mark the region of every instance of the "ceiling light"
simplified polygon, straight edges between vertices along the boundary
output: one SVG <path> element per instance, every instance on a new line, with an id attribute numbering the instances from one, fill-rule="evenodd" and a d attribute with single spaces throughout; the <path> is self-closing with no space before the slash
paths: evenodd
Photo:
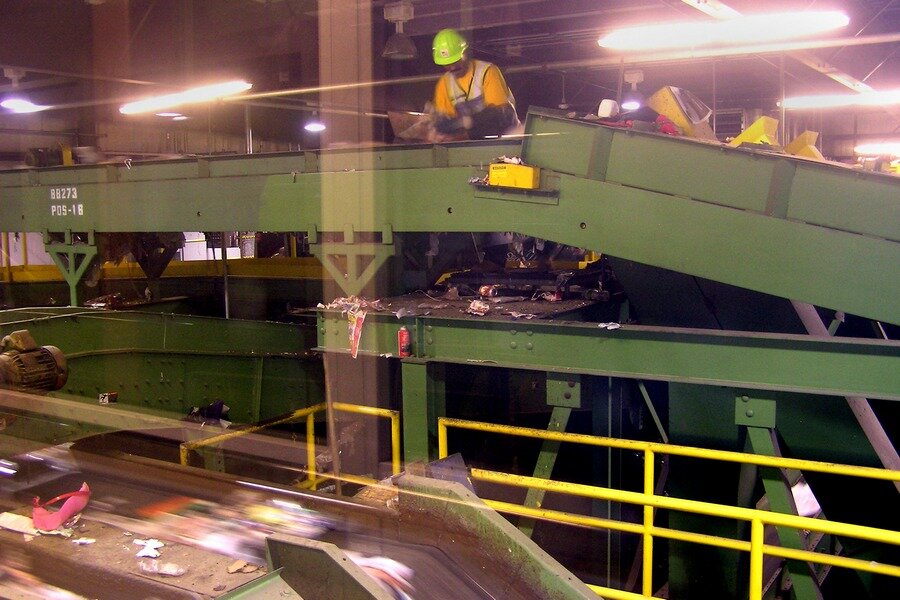
<path id="1" fill-rule="evenodd" d="M 642 106 L 644 99 L 642 93 L 635 91 L 629 91 L 624 94 L 622 99 L 621 108 L 625 111 L 632 111 L 636 110 Z"/>
<path id="2" fill-rule="evenodd" d="M 19 98 L 9 98 L 0 102 L 0 106 L 15 113 L 32 113 L 46 110 L 50 106 L 37 105 L 25 99 Z"/>
<path id="3" fill-rule="evenodd" d="M 614 31 L 598 40 L 598 44 L 602 47 L 618 50 L 630 50 L 635 51 L 657 49 L 692 48 L 696 47 L 764 43 L 818 34 L 847 25 L 850 21 L 846 14 L 838 11 L 804 11 L 735 17 L 716 21 L 691 22 L 641 26 Z"/>
<path id="4" fill-rule="evenodd" d="M 854 152 L 859 155 L 874 156 L 885 156 L 900 157 L 900 141 L 895 141 L 891 142 L 873 143 L 862 144 L 855 147 Z"/>
<path id="5" fill-rule="evenodd" d="M 161 117 L 167 118 L 171 118 L 181 116 L 181 113 L 175 112 L 159 112 L 161 113 L 156 113 L 156 116 Z"/>
<path id="6" fill-rule="evenodd" d="M 644 75 L 642 70 L 628 70 L 623 73 L 624 82 L 631 85 L 630 90 L 623 94 L 620 106 L 625 111 L 632 111 L 636 110 L 642 106 L 644 101 L 644 97 L 637 89 L 637 84 L 643 82 Z"/>
<path id="7" fill-rule="evenodd" d="M 855 94 L 836 94 L 801 96 L 787 98 L 780 104 L 786 109 L 800 109 L 831 108 L 855 106 L 887 106 L 900 104 L 900 89 L 881 92 L 874 91 Z"/>
<path id="8" fill-rule="evenodd" d="M 318 113 L 314 110 L 311 120 L 304 125 L 304 129 L 309 132 L 314 133 L 318 133 L 323 131 L 326 129 L 326 125 L 319 120 Z"/>
<path id="9" fill-rule="evenodd" d="M 123 114 L 134 114 L 148 112 L 154 112 L 186 104 L 205 102 L 241 93 L 251 88 L 253 84 L 243 81 L 230 81 L 189 89 L 181 92 L 148 98 L 126 104 L 120 107 L 119 112 Z"/>
<path id="10" fill-rule="evenodd" d="M 396 32 L 390 36 L 382 52 L 382 58 L 394 60 L 407 60 L 416 58 L 418 54 L 416 46 L 410 37 L 403 32 L 404 23 L 412 19 L 414 15 L 414 9 L 412 3 L 408 0 L 402 0 L 384 5 L 384 19 L 395 24 Z"/>
<path id="11" fill-rule="evenodd" d="M 174 121 L 180 121 L 187 120 L 190 118 L 184 115 L 179 115 L 172 117 L 173 122 Z"/>

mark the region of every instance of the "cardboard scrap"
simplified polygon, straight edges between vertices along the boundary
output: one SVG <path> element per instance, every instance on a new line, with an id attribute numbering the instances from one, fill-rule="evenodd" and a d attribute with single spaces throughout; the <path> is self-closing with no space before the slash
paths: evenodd
<path id="1" fill-rule="evenodd" d="M 230 574 L 238 573 L 237 572 L 242 570 L 248 563 L 242 560 L 236 560 L 227 567 L 227 572 Z"/>
<path id="2" fill-rule="evenodd" d="M 29 535 L 38 535 L 38 530 L 33 527 L 31 517 L 8 512 L 5 512 L 0 515 L 0 528 L 6 529 Z"/>

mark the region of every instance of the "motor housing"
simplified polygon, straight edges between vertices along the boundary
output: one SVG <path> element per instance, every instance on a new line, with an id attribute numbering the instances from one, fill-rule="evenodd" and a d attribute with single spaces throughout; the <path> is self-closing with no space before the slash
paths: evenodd
<path id="1" fill-rule="evenodd" d="M 68 377 L 67 361 L 61 350 L 54 346 L 37 346 L 28 330 L 17 330 L 2 338 L 0 345 L 3 351 L 0 355 L 0 387 L 9 388 L 25 391 L 53 391 L 64 387 Z"/>

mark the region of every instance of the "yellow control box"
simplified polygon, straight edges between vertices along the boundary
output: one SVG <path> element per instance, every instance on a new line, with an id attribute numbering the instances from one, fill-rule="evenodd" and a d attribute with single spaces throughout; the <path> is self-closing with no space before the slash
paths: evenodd
<path id="1" fill-rule="evenodd" d="M 499 186 L 529 189 L 535 189 L 539 187 L 540 181 L 540 168 L 531 166 L 503 163 L 495 163 L 489 165 L 488 184 L 494 186 Z"/>

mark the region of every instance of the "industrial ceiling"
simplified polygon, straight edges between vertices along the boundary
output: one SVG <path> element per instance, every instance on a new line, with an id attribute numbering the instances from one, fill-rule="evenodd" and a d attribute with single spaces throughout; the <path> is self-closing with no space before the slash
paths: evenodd
<path id="1" fill-rule="evenodd" d="M 90 127 L 97 119 L 122 119 L 115 111 L 121 100 L 223 77 L 239 77 L 254 83 L 253 93 L 296 91 L 255 102 L 259 134 L 289 139 L 312 108 L 329 109 L 345 118 L 397 109 L 420 110 L 428 99 L 437 71 L 430 58 L 430 38 L 442 27 L 457 27 L 469 37 L 476 56 L 502 66 L 523 115 L 528 106 L 561 107 L 580 112 L 594 111 L 600 100 L 620 95 L 624 70 L 641 69 L 643 77 L 638 89 L 648 94 L 665 85 L 684 87 L 718 110 L 741 109 L 762 113 L 775 111 L 781 96 L 829 93 L 870 87 L 881 91 L 900 87 L 900 2 L 893 0 L 778 1 L 774 0 L 638 0 L 623 2 L 612 0 L 411 0 L 412 15 L 402 26 L 417 47 L 417 58 L 395 62 L 381 58 L 381 49 L 397 27 L 384 16 L 397 1 L 342 0 L 6 0 L 0 4 L 0 21 L 6 25 L 0 41 L 0 95 L 27 94 L 44 105 L 51 105 L 75 127 Z M 771 11 L 840 9 L 850 16 L 849 27 L 808 41 L 807 47 L 779 53 L 733 55 L 698 51 L 677 55 L 654 54 L 648 59 L 601 49 L 596 42 L 602 34 L 628 25 L 709 20 L 730 12 L 749 14 Z M 344 99 L 329 107 L 319 95 L 321 85 L 380 83 L 363 105 Z M 243 126 L 241 110 L 222 111 L 220 118 L 210 118 L 208 108 L 188 113 L 192 120 L 185 127 L 220 127 L 237 131 Z M 898 132 L 898 110 L 878 109 L 879 135 Z M 817 114 L 816 123 L 826 132 L 833 113 Z M 400 86 L 382 83 L 394 79 L 406 82 Z M 390 134 L 384 119 L 378 132 Z M 344 69 L 346 62 L 356 62 L 355 70 Z"/>

